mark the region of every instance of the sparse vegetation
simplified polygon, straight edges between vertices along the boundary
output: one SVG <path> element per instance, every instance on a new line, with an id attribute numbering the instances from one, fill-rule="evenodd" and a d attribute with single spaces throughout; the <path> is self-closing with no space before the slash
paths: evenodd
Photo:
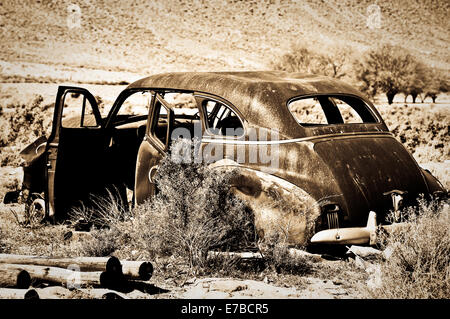
<path id="1" fill-rule="evenodd" d="M 390 251 L 390 255 L 385 262 L 381 264 L 381 286 L 370 290 L 371 297 L 380 298 L 414 298 L 427 299 L 431 298 L 446 299 L 450 298 L 450 208 L 448 203 L 443 204 L 436 201 L 426 202 L 422 197 L 417 208 L 404 211 L 401 221 L 406 221 L 409 227 L 397 229 L 388 236 L 383 236 L 380 240 L 382 247 Z"/>
<path id="2" fill-rule="evenodd" d="M 289 246 L 284 240 L 277 236 L 277 237 L 268 239 L 263 243 L 261 243 L 261 250 L 265 259 L 266 264 L 274 271 L 278 273 L 300 275 L 306 275 L 312 272 L 313 267 L 310 261 L 306 258 L 302 256 L 291 255 L 289 252 Z"/>
<path id="3" fill-rule="evenodd" d="M 109 229 L 102 229 L 98 230 L 91 230 L 92 238 L 88 239 L 82 242 L 79 249 L 79 254 L 82 256 L 89 256 L 100 257 L 109 256 L 117 250 L 119 242 L 117 238 L 118 233 L 116 231 Z"/>
<path id="4" fill-rule="evenodd" d="M 154 198 L 134 211 L 133 232 L 141 242 L 150 239 L 150 243 L 144 244 L 154 252 L 183 257 L 191 267 L 201 266 L 205 265 L 208 250 L 215 248 L 227 250 L 250 245 L 255 239 L 252 215 L 243 202 L 239 200 L 230 192 L 228 184 L 233 173 L 219 174 L 204 164 L 190 163 L 178 163 L 172 160 L 168 155 L 160 166 L 156 178 L 158 193 Z"/>
<path id="5" fill-rule="evenodd" d="M 46 112 L 49 107 L 42 105 L 43 98 L 38 94 L 32 101 L 6 106 L 10 110 L 7 114 L 4 109 L 0 115 L 0 125 L 2 129 L 0 133 L 0 145 L 1 153 L 0 160 L 1 166 L 12 165 L 19 166 L 21 162 L 19 155 L 20 150 L 32 142 L 37 138 L 43 135 L 48 135 L 50 132 L 52 118 L 51 114 Z"/>
<path id="6" fill-rule="evenodd" d="M 0 253 L 6 253 L 7 251 L 7 246 L 5 242 L 5 235 L 2 230 L 1 228 L 0 231 Z"/>
<path id="7" fill-rule="evenodd" d="M 398 140 L 403 144 L 419 163 L 438 162 L 444 162 L 449 159 L 450 149 L 450 136 L 449 127 L 447 124 L 448 112 L 445 107 L 441 108 L 429 109 L 425 113 L 423 107 L 418 105 L 403 104 L 395 107 L 391 107 L 380 105 L 377 108 L 381 115 L 384 119 L 388 127 Z"/>
<path id="8" fill-rule="evenodd" d="M 415 77 L 418 67 L 418 63 L 414 57 L 403 49 L 399 47 L 387 44 L 384 44 L 365 53 L 362 60 L 355 63 L 357 78 L 362 84 L 361 89 L 372 97 L 379 92 L 385 92 L 389 104 L 392 104 L 395 95 L 404 90 L 411 84 L 411 79 Z"/>
<path id="9" fill-rule="evenodd" d="M 343 47 L 328 48 L 324 53 L 316 52 L 305 46 L 300 46 L 296 45 L 289 51 L 276 60 L 272 62 L 272 67 L 277 70 L 292 72 L 296 72 L 316 74 L 320 74 L 340 79 L 348 74 L 351 58 L 350 51 Z"/>

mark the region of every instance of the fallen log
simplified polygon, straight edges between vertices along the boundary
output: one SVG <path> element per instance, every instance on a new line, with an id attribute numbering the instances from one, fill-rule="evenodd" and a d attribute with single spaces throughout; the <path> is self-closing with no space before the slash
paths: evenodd
<path id="1" fill-rule="evenodd" d="M 93 237 L 91 233 L 84 231 L 68 231 L 63 235 L 63 239 L 67 241 L 68 240 L 74 241 L 89 240 L 93 239 Z"/>
<path id="2" fill-rule="evenodd" d="M 39 296 L 35 289 L 31 289 L 27 290 L 26 289 L 8 288 L 0 288 L 0 299 L 39 299 Z"/>
<path id="3" fill-rule="evenodd" d="M 35 289 L 40 299 L 104 299 L 129 299 L 125 294 L 107 289 L 100 288 L 98 289 L 68 289 L 63 287 L 57 286 L 50 286 L 52 287 L 40 288 Z"/>
<path id="4" fill-rule="evenodd" d="M 21 269 L 14 269 L 12 270 L 6 267 L 1 267 L 2 265 L 0 264 L 0 287 L 7 287 L 14 288 L 25 289 L 29 287 L 31 283 L 31 278 L 30 274 L 26 271 Z"/>
<path id="5" fill-rule="evenodd" d="M 310 253 L 306 251 L 299 249 L 293 248 L 289 248 L 288 252 L 291 257 L 303 257 L 313 262 L 320 262 L 324 261 L 324 259 L 321 255 L 317 254 Z"/>
<path id="6" fill-rule="evenodd" d="M 55 258 L 39 256 L 16 255 L 12 254 L 0 254 L 0 263 L 31 265 L 46 266 L 65 268 L 71 267 L 73 269 L 79 266 L 80 271 L 105 271 L 109 273 L 122 274 L 128 279 L 136 279 L 146 281 L 150 279 L 153 273 L 153 266 L 151 262 L 143 261 L 129 261 L 125 260 L 121 262 L 117 257 L 86 257 L 64 258 Z"/>
<path id="7" fill-rule="evenodd" d="M 151 262 L 139 261 L 130 261 L 124 260 L 120 262 L 122 266 L 122 272 L 125 278 L 130 279 L 136 279 L 146 281 L 150 279 L 153 273 L 153 266 Z"/>
<path id="8" fill-rule="evenodd" d="M 227 252 L 213 251 L 209 251 L 208 254 L 208 258 L 217 257 L 224 257 L 231 258 L 235 257 L 241 259 L 262 259 L 263 257 L 262 253 L 256 252 Z"/>
<path id="9" fill-rule="evenodd" d="M 226 257 L 234 257 L 242 259 L 264 259 L 264 256 L 259 252 L 225 252 L 212 251 L 208 252 L 208 258 L 219 256 Z M 304 257 L 310 259 L 311 261 L 318 262 L 323 261 L 323 259 L 320 255 L 314 254 L 298 249 L 293 248 L 289 248 L 288 252 L 291 257 Z"/>
<path id="10" fill-rule="evenodd" d="M 49 282 L 71 287 L 83 287 L 90 286 L 99 287 L 97 286 L 106 287 L 112 285 L 111 280 L 113 283 L 117 276 L 113 274 L 109 276 L 105 276 L 106 272 L 82 272 L 70 270 L 62 268 L 44 266 L 15 264 L 0 264 L 0 272 L 15 272 L 24 270 L 30 274 L 32 280 L 39 280 L 45 282 Z"/>
<path id="11" fill-rule="evenodd" d="M 105 271 L 115 273 L 121 273 L 121 262 L 115 257 L 86 257 L 64 258 L 55 258 L 40 256 L 14 255 L 15 254 L 0 254 L 0 264 L 4 263 L 7 264 L 35 265 L 40 266 L 48 266 L 53 267 L 78 269 L 81 271 Z"/>
<path id="12" fill-rule="evenodd" d="M 346 254 L 349 255 L 357 256 L 361 257 L 365 259 L 375 259 L 379 258 L 382 259 L 383 257 L 383 252 L 377 249 L 370 247 L 352 245 L 348 250 Z"/>

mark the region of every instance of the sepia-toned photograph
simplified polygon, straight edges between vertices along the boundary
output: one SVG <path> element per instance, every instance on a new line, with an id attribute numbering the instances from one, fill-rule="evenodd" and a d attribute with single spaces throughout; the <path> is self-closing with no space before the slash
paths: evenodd
<path id="1" fill-rule="evenodd" d="M 450 2 L 446 0 L 240 0 L 57 0 L 0 1 L 0 299 L 123 299 L 163 301 L 174 316 L 210 317 L 249 315 L 262 318 L 279 312 L 268 300 L 450 300 L 450 84 Z"/>

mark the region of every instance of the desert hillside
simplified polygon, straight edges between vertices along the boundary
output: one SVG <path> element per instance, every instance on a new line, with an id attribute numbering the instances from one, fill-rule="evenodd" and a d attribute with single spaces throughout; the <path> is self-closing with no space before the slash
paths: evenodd
<path id="1" fill-rule="evenodd" d="M 348 0 L 301 0 L 239 1 L 231 0 L 193 1 L 129 1 L 108 0 L 54 1 L 20 1 L 21 5 L 15 5 L 14 1 L 2 1 L 0 8 L 1 41 L 0 48 L 1 73 L 8 82 L 16 82 L 49 79 L 59 80 L 64 79 L 82 82 L 86 77 L 71 77 L 79 69 L 113 71 L 107 80 L 103 72 L 98 72 L 87 81 L 92 83 L 111 82 L 122 80 L 131 81 L 140 75 L 166 71 L 267 69 L 274 58 L 283 53 L 295 44 L 305 45 L 324 51 L 329 45 L 341 45 L 349 47 L 356 52 L 362 52 L 365 48 L 380 42 L 391 42 L 406 48 L 429 64 L 445 70 L 450 70 L 450 57 L 448 53 L 448 41 L 450 37 L 450 1 L 377 1 L 380 10 L 379 21 L 373 1 L 366 0 L 355 3 Z"/>

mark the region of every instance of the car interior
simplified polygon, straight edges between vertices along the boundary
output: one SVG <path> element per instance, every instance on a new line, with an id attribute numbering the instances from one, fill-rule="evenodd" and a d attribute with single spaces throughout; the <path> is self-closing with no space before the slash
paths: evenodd
<path id="1" fill-rule="evenodd" d="M 154 122 L 149 130 L 149 135 L 156 137 L 163 145 L 171 146 L 166 142 L 172 138 L 167 134 L 170 134 L 176 130 L 181 128 L 185 130 L 178 130 L 184 138 L 194 138 L 195 135 L 201 134 L 201 130 L 196 133 L 195 128 L 202 128 L 202 122 L 201 117 L 203 112 L 205 117 L 204 121 L 208 134 L 220 136 L 230 136 L 235 137 L 243 134 L 243 123 L 233 110 L 228 106 L 223 103 L 207 98 L 198 98 L 192 93 L 168 91 L 161 91 L 157 93 L 154 103 Z M 124 177 L 127 187 L 132 189 L 134 182 L 134 171 L 136 163 L 136 158 L 139 147 L 145 135 L 148 114 L 143 115 L 139 114 L 120 114 L 120 111 L 114 120 L 111 147 L 115 148 L 114 152 L 118 162 L 117 167 L 127 167 L 128 174 Z M 173 115 L 172 132 L 168 132 L 168 115 L 169 111 L 168 106 L 172 109 Z M 152 101 L 147 101 L 149 106 Z M 203 108 L 201 113 L 199 106 Z"/>
<path id="2" fill-rule="evenodd" d="M 65 99 L 67 104 L 63 109 L 63 115 L 59 140 L 57 172 L 58 184 L 63 186 L 58 187 L 59 198 L 70 204 L 70 198 L 84 198 L 93 188 L 100 189 L 106 184 L 115 186 L 122 185 L 131 190 L 134 188 L 135 171 L 137 154 L 141 143 L 148 131 L 150 138 L 158 139 L 162 145 L 168 147 L 171 139 L 170 134 L 176 130 L 183 133 L 183 138 L 193 138 L 195 134 L 205 134 L 223 137 L 235 137 L 243 134 L 243 123 L 230 106 L 209 97 L 197 97 L 192 93 L 168 91 L 157 91 L 153 101 L 151 90 L 142 90 L 132 94 L 124 100 L 116 114 L 111 113 L 112 123 L 105 127 L 95 119 L 91 112 L 92 106 L 86 104 L 86 99 L 67 93 Z M 149 116 L 149 109 L 154 102 L 154 124 L 147 130 L 147 123 Z M 168 120 L 172 121 L 172 131 L 168 132 Z M 81 101 L 87 105 L 80 106 Z M 173 116 L 167 116 L 172 112 Z"/>

